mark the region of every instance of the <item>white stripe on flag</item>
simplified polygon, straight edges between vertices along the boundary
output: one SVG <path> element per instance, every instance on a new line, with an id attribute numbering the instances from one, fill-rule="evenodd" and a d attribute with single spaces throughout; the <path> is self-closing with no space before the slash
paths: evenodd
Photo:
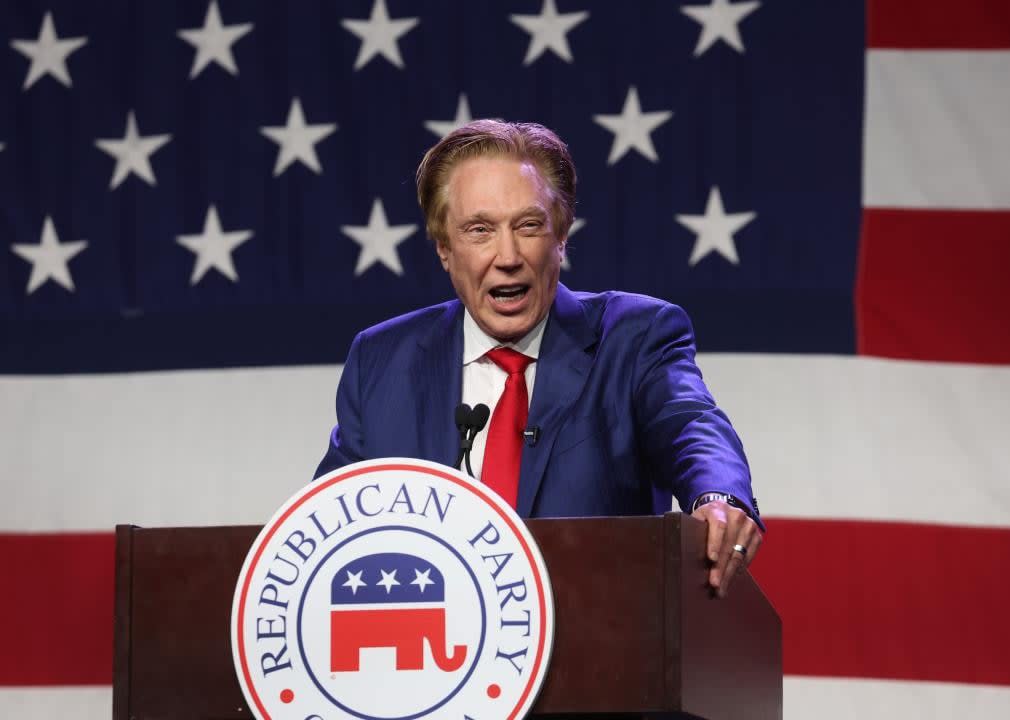
<path id="1" fill-rule="evenodd" d="M 49 720 L 71 718 L 75 720 L 107 720 L 112 717 L 112 692 L 108 686 L 85 687 L 66 686 L 62 687 L 0 687 L 0 718 L 12 720 Z"/>
<path id="2" fill-rule="evenodd" d="M 1010 367 L 896 361 L 861 357 L 713 354 L 698 360 L 718 403 L 727 411 L 743 441 L 751 464 L 755 492 L 765 513 L 779 517 L 913 521 L 975 526 L 1010 525 L 1010 485 L 1007 481 L 1010 452 L 1005 433 L 1010 425 Z"/>
<path id="3" fill-rule="evenodd" d="M 1010 69 L 1010 51 L 948 51 L 870 50 L 867 54 L 863 206 L 871 207 L 986 209 L 1010 209 Z"/>
<path id="4" fill-rule="evenodd" d="M 254 524 L 265 522 L 287 497 L 310 480 L 326 445 L 334 419 L 333 398 L 341 368 L 333 366 L 244 369 L 43 377 L 0 376 L 0 449 L 6 486 L 14 501 L 0 504 L 0 531 L 108 530 L 118 523 L 134 523 L 147 526 Z"/>
<path id="5" fill-rule="evenodd" d="M 0 378 L 0 457 L 4 458 L 5 482 L 15 501 L 0 504 L 0 529 L 14 531 L 106 530 L 123 521 L 146 525 L 261 523 L 312 475 L 333 421 L 332 400 L 339 368 L 316 367 L 174 372 L 124 375 Z M 1004 438 L 1010 423 L 1010 367 L 892 361 L 857 357 L 711 354 L 699 358 L 710 387 L 741 433 L 752 465 L 756 491 L 765 514 L 781 517 L 873 519 L 989 526 L 1010 525 L 1010 445 Z"/>
<path id="6" fill-rule="evenodd" d="M 965 684 L 787 676 L 784 680 L 784 719 L 789 720 L 802 720 L 813 718 L 820 720 L 892 720 L 896 718 L 914 718 L 918 720 L 949 720 L 953 718 L 970 718 L 974 720 L 1003 720 L 1010 712 L 1010 687 Z"/>
<path id="7" fill-rule="evenodd" d="M 857 717 L 863 720 L 890 720 L 897 717 L 915 718 L 919 720 L 948 720 L 952 717 L 969 717 L 975 720 L 1002 720 L 1010 707 L 1010 688 L 964 684 L 787 676 L 784 680 L 784 720 L 848 720 Z M 12 688 L 0 688 L 0 717 L 22 720 L 50 720 L 54 718 L 74 718 L 78 720 L 107 720 L 111 715 L 111 690 L 107 687 L 68 687 Z"/>

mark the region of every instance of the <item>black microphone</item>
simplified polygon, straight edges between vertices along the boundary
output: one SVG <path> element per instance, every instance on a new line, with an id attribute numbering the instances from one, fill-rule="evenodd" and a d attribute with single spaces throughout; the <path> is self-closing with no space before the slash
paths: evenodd
<path id="1" fill-rule="evenodd" d="M 461 432 L 463 432 L 464 428 L 469 426 L 470 422 L 470 418 L 472 414 L 472 410 L 469 405 L 460 403 L 455 409 L 455 422 L 457 429 Z"/>
<path id="2" fill-rule="evenodd" d="M 539 426 L 533 426 L 526 428 L 523 432 L 524 444 L 529 447 L 534 447 L 537 443 L 540 437 L 541 429 Z"/>
<path id="3" fill-rule="evenodd" d="M 482 403 L 481 403 L 474 406 L 471 417 L 474 437 L 484 428 L 490 416 L 490 410 L 488 406 Z"/>
<path id="4" fill-rule="evenodd" d="M 455 424 L 460 435 L 460 446 L 456 461 L 454 465 L 461 470 L 461 464 L 468 455 L 472 446 L 472 439 L 468 438 L 471 422 L 472 410 L 469 405 L 462 403 L 455 408 L 454 416 Z"/>
<path id="5" fill-rule="evenodd" d="M 485 426 L 491 413 L 487 405 L 478 403 L 472 410 L 468 404 L 461 404 L 455 408 L 455 423 L 460 435 L 460 446 L 455 465 L 462 470 L 461 465 L 464 461 L 467 471 L 472 477 L 474 476 L 470 462 L 470 455 L 475 437 Z"/>

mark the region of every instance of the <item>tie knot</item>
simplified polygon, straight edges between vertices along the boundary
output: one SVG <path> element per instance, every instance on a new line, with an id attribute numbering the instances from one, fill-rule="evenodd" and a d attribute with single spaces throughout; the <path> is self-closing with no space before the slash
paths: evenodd
<path id="1" fill-rule="evenodd" d="M 524 372 L 528 366 L 534 359 L 524 355 L 513 349 L 504 347 L 499 347 L 487 352 L 486 356 L 508 374 L 512 375 Z"/>

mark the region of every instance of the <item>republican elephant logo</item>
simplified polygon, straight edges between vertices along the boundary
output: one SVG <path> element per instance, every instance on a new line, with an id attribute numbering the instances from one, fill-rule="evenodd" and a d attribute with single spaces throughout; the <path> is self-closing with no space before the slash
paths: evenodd
<path id="1" fill-rule="evenodd" d="M 467 655 L 466 645 L 454 645 L 451 652 L 447 652 L 445 586 L 443 574 L 429 562 L 413 555 L 398 553 L 380 553 L 364 556 L 346 564 L 335 573 L 331 582 L 330 635 L 330 672 L 353 672 L 359 670 L 361 648 L 391 648 L 395 650 L 396 670 L 423 670 L 425 666 L 425 640 L 435 665 L 442 671 L 453 672 L 462 667 Z"/>

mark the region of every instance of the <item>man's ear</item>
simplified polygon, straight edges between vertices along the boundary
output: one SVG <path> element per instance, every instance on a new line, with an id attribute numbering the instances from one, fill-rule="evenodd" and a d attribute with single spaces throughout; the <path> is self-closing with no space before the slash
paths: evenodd
<path id="1" fill-rule="evenodd" d="M 437 240 L 435 244 L 437 253 L 441 262 L 443 269 L 447 271 L 449 270 L 448 261 L 451 250 L 450 251 L 448 240 Z"/>

